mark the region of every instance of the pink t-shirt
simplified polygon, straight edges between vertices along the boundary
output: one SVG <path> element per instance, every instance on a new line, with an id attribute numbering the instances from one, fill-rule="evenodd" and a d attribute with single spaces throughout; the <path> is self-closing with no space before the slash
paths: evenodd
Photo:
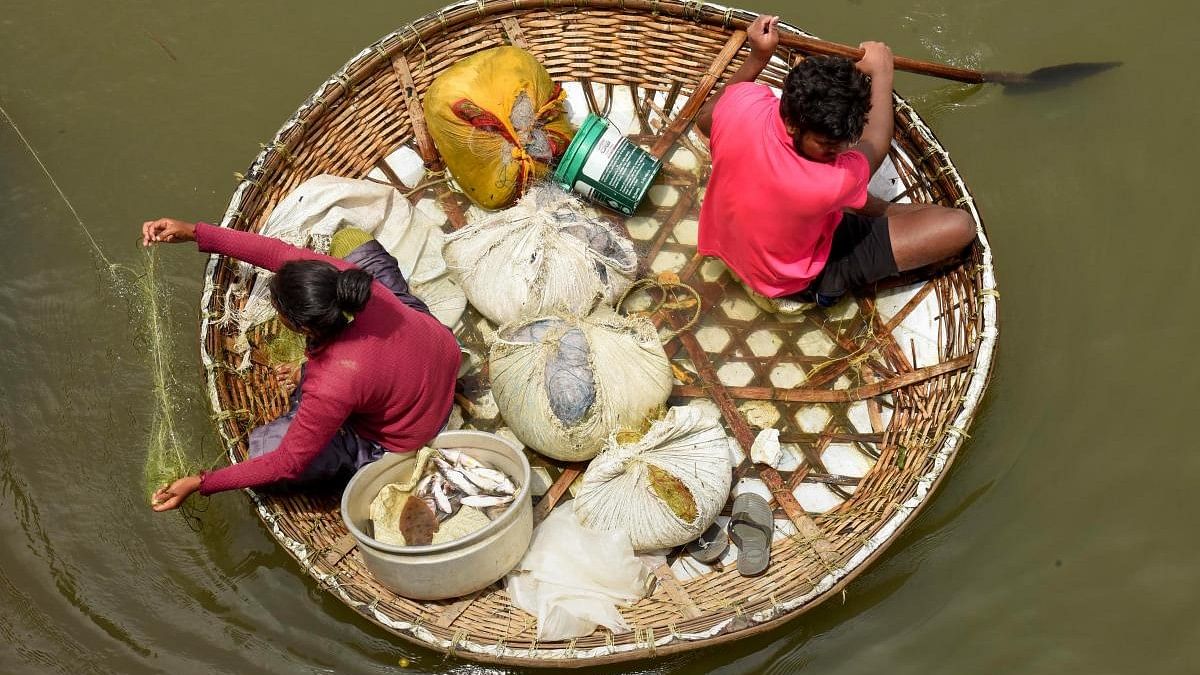
<path id="1" fill-rule="evenodd" d="M 698 252 L 720 258 L 755 291 L 772 298 L 803 291 L 820 272 L 828 259 L 834 230 L 840 222 L 843 208 L 860 208 L 866 204 L 870 169 L 866 156 L 858 151 L 842 152 L 832 164 L 816 163 L 797 154 L 780 115 L 779 100 L 768 86 L 748 82 L 727 86 L 714 110 L 710 141 L 713 169 L 701 207 Z"/>

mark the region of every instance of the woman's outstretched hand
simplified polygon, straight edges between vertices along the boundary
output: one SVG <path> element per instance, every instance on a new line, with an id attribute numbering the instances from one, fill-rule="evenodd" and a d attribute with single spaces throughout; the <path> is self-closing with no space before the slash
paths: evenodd
<path id="1" fill-rule="evenodd" d="M 160 219 L 144 222 L 142 228 L 143 238 L 142 245 L 147 247 L 156 243 L 177 243 L 195 240 L 195 224 L 180 220 L 169 218 L 160 218 Z"/>
<path id="2" fill-rule="evenodd" d="M 194 492 L 200 489 L 201 479 L 198 475 L 181 478 L 160 489 L 153 495 L 151 507 L 154 511 L 159 512 L 177 509 Z"/>

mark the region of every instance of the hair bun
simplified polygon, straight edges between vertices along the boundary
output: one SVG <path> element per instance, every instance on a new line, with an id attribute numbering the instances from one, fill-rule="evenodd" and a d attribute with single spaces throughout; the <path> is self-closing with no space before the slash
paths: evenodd
<path id="1" fill-rule="evenodd" d="M 370 297 L 371 291 L 372 278 L 370 274 L 360 269 L 353 268 L 344 270 L 338 274 L 336 289 L 336 300 L 339 310 L 353 314 L 359 312 L 364 308 Z"/>

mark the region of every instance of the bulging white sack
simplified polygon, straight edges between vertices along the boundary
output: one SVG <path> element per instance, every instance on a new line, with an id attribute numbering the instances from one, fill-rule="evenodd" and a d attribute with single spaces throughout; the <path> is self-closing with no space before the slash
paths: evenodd
<path id="1" fill-rule="evenodd" d="M 583 482 L 576 498 L 576 513 L 582 524 L 595 530 L 627 530 L 635 550 L 651 550 L 679 546 L 695 539 L 713 522 L 727 500 L 732 478 L 728 436 L 716 418 L 695 407 L 672 407 L 662 419 L 656 420 L 639 440 L 623 445 L 616 436 L 609 439 L 603 451 L 593 459 L 583 475 Z"/>
<path id="2" fill-rule="evenodd" d="M 496 324 L 559 312 L 575 315 L 587 314 L 600 296 L 607 305 L 614 305 L 635 279 L 638 261 L 633 245 L 587 205 L 555 185 L 541 185 L 530 190 L 514 207 L 490 215 L 448 235 L 444 255 L 448 265 L 455 272 L 472 305 Z"/>
<path id="3" fill-rule="evenodd" d="M 561 315 L 547 316 L 508 324 L 499 329 L 489 351 L 489 364 L 493 395 L 501 415 L 518 438 L 528 446 L 549 457 L 567 461 L 588 460 L 599 451 L 610 434 L 627 428 L 640 426 L 649 413 L 665 403 L 671 391 L 672 371 L 653 324 L 643 318 L 622 317 L 603 305 L 584 318 Z"/>

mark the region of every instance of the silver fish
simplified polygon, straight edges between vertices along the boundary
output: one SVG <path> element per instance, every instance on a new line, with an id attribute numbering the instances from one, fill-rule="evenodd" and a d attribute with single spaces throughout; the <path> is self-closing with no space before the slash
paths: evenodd
<path id="1" fill-rule="evenodd" d="M 424 496 L 428 494 L 428 490 L 433 480 L 434 474 L 427 474 L 422 478 L 413 491 L 413 493 L 419 496 Z"/>
<path id="2" fill-rule="evenodd" d="M 495 494 L 496 493 L 511 495 L 515 493 L 515 487 L 509 477 L 501 471 L 485 467 L 470 469 L 464 469 L 463 473 L 472 482 L 486 492 Z"/>
<path id="3" fill-rule="evenodd" d="M 484 508 L 496 506 L 509 503 L 514 500 L 512 496 L 502 496 L 477 495 L 473 496 L 464 496 L 461 501 L 462 505 L 477 508 Z"/>
<path id="4" fill-rule="evenodd" d="M 464 451 L 460 450 L 450 450 L 444 452 L 445 457 L 459 467 L 474 469 L 475 468 L 481 468 L 485 466 L 483 463 Z"/>
<path id="5" fill-rule="evenodd" d="M 479 494 L 479 489 L 458 470 L 441 458 L 435 458 L 434 461 L 441 475 L 457 489 L 469 495 L 475 495 Z"/>
<path id="6" fill-rule="evenodd" d="M 439 511 L 446 513 L 450 513 L 454 510 L 450 498 L 446 491 L 446 485 L 440 474 L 434 476 L 432 483 L 432 495 L 437 505 Z"/>

